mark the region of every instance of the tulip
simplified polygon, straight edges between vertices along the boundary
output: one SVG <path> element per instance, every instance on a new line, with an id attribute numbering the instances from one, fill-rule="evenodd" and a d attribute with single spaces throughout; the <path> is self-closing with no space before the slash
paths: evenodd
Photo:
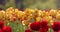
<path id="1" fill-rule="evenodd" d="M 40 29 L 40 22 L 34 22 L 30 24 L 30 29 L 37 31 Z"/>
<path id="2" fill-rule="evenodd" d="M 26 29 L 25 32 L 34 32 L 29 29 Z"/>
<path id="3" fill-rule="evenodd" d="M 52 29 L 55 31 L 59 31 L 60 29 L 60 22 L 55 21 L 52 26 Z"/>
<path id="4" fill-rule="evenodd" d="M 1 28 L 0 31 L 1 32 L 3 32 Z"/>
<path id="5" fill-rule="evenodd" d="M 49 13 L 50 13 L 51 16 L 55 17 L 57 13 L 57 10 L 55 10 L 51 9 Z"/>
<path id="6" fill-rule="evenodd" d="M 10 26 L 6 26 L 8 27 L 4 27 L 3 30 L 2 28 L 3 32 L 12 32 L 12 28 Z"/>
<path id="7" fill-rule="evenodd" d="M 4 26 L 4 23 L 2 22 L 0 22 L 0 28 L 1 30 Z"/>
<path id="8" fill-rule="evenodd" d="M 41 17 L 37 17 L 36 20 L 37 21 L 41 21 Z"/>

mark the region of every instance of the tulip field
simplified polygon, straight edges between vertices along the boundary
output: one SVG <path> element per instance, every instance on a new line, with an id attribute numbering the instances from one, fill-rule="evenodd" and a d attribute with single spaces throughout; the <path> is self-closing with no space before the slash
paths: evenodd
<path id="1" fill-rule="evenodd" d="M 11 8 L 8 8 L 4 10 L 0 10 L 0 32 L 60 32 L 60 9 L 55 9 L 57 10 L 52 9 L 48 10 L 47 9 L 43 10 L 35 9 L 31 9 L 27 8 L 23 11 L 22 11 L 17 8 L 9 7 Z"/>

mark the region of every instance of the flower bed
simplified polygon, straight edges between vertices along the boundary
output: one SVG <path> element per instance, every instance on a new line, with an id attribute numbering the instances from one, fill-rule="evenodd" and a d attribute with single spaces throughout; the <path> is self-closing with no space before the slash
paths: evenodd
<path id="1" fill-rule="evenodd" d="M 0 11 L 0 31 L 3 32 L 60 32 L 60 10 L 53 10 L 55 9 L 48 10 L 44 10 L 32 9 L 28 9 L 28 8 L 23 11 L 18 10 L 20 9 L 9 7 L 11 8 L 6 9 L 5 11 L 3 10 Z"/>

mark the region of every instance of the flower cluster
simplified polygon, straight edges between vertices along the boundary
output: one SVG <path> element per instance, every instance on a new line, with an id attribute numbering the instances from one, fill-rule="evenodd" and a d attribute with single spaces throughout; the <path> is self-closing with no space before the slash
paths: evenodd
<path id="1" fill-rule="evenodd" d="M 47 21 L 42 20 L 42 22 L 34 22 L 30 24 L 30 30 L 33 31 L 31 30 L 35 31 L 42 32 L 47 32 L 49 28 L 49 26 L 47 22 Z M 26 31 L 27 31 L 27 30 L 26 29 Z"/>
<path id="2" fill-rule="evenodd" d="M 26 29 L 25 32 L 32 32 L 36 31 L 41 32 L 48 32 L 49 29 L 49 32 L 51 27 L 54 32 L 55 32 L 59 31 L 58 32 L 60 31 L 60 21 L 59 23 L 60 19 L 60 10 L 56 10 L 52 9 L 48 10 L 44 9 L 46 10 L 33 9 L 28 9 L 28 8 L 23 11 L 20 10 L 16 8 L 11 7 L 9 8 L 4 11 L 5 10 L 0 10 L 0 22 L 1 20 L 0 27 L 0 31 L 5 32 L 9 32 L 10 31 L 11 32 L 11 28 L 10 26 L 12 26 L 13 27 L 13 25 L 10 24 L 12 23 L 13 24 L 17 23 L 15 24 L 18 24 L 14 26 L 14 28 L 12 29 L 15 29 L 15 26 L 19 27 L 18 26 L 21 27 L 18 25 L 24 26 L 23 28 Z M 6 23 L 8 24 L 7 26 L 6 28 L 4 25 L 4 23 Z M 4 20 L 6 22 L 2 23 Z M 27 25 L 28 28 L 26 28 Z M 18 29 L 17 31 L 19 31 Z M 9 26 L 8 25 L 11 25 Z"/>
<path id="3" fill-rule="evenodd" d="M 48 21 L 43 21 L 41 22 L 34 22 L 30 24 L 30 29 L 25 30 L 25 32 L 35 32 L 33 31 L 42 32 L 48 32 L 49 29 L 52 28 L 54 32 L 59 32 L 60 30 L 60 22 L 55 22 L 57 21 L 53 22 L 53 25 L 49 26 L 47 22 Z"/>
<path id="4" fill-rule="evenodd" d="M 1 14 L 0 19 L 1 20 L 11 20 L 11 21 L 19 19 L 20 20 L 24 20 L 34 18 L 32 19 L 36 19 L 36 21 L 41 21 L 41 18 L 45 18 L 48 22 L 49 21 L 53 18 L 58 19 L 56 20 L 60 20 L 60 10 L 56 10 L 52 9 L 47 11 L 48 10 L 43 10 L 33 9 L 35 10 L 31 9 L 28 9 L 28 8 L 23 11 L 20 10 L 16 8 L 15 9 L 12 7 L 9 8 L 5 10 L 6 11 L 2 10 L 0 12 L 0 16 Z"/>

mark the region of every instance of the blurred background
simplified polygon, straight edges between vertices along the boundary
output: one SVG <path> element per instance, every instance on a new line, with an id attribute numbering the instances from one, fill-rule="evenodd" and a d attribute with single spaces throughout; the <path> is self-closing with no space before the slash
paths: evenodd
<path id="1" fill-rule="evenodd" d="M 56 9 L 60 8 L 60 0 L 0 0 L 0 9 L 5 9 L 11 7 L 17 8 L 20 9 L 30 8 L 33 9 L 37 8 L 40 9 Z"/>

